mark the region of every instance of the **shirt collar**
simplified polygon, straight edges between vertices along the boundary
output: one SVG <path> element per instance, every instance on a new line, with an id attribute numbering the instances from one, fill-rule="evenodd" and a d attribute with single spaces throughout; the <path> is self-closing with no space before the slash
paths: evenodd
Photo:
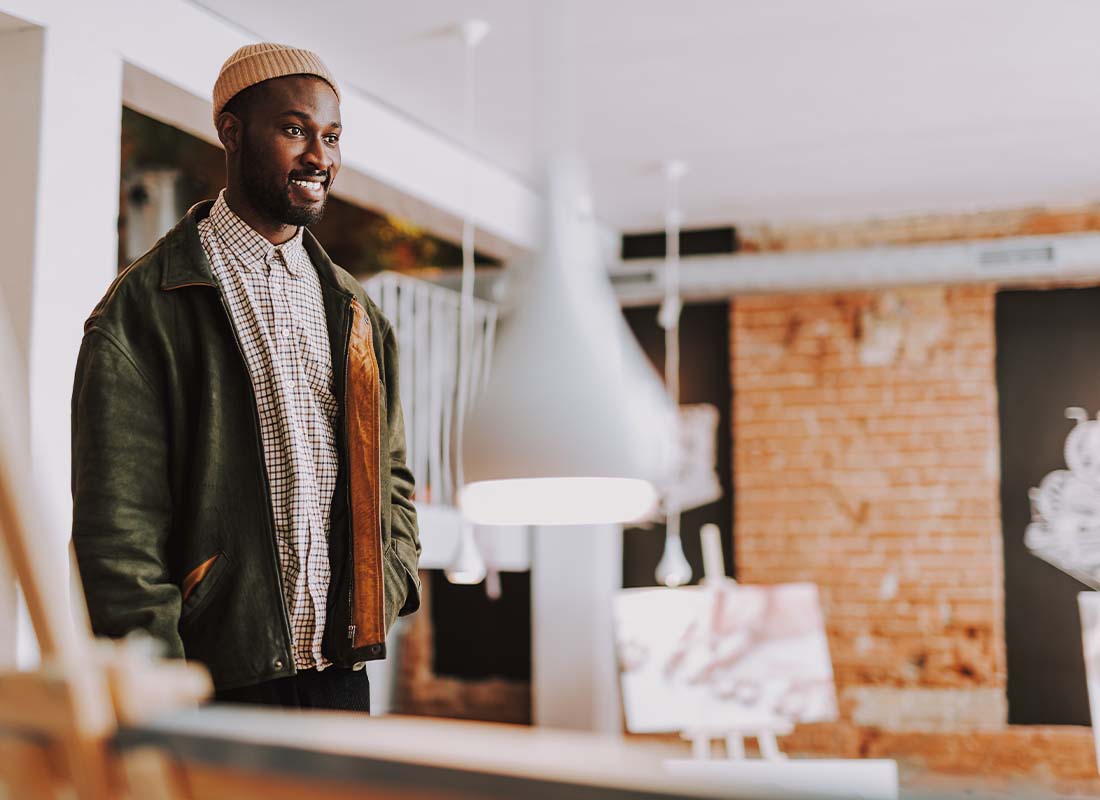
<path id="1" fill-rule="evenodd" d="M 266 264 L 280 251 L 288 272 L 296 278 L 309 259 L 303 245 L 303 227 L 299 226 L 291 239 L 277 247 L 245 222 L 227 205 L 224 188 L 219 194 L 209 214 L 209 219 L 218 238 L 239 260 L 247 270 L 266 270 Z"/>

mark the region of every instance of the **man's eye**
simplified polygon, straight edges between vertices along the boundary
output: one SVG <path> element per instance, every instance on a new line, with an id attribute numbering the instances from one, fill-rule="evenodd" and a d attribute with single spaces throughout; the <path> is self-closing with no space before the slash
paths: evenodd
<path id="1" fill-rule="evenodd" d="M 337 144 L 339 141 L 339 135 L 331 134 L 324 137 L 327 142 L 331 144 Z"/>
<path id="2" fill-rule="evenodd" d="M 302 129 L 298 126 L 288 126 L 283 130 L 285 130 L 292 135 L 296 136 L 302 134 Z"/>

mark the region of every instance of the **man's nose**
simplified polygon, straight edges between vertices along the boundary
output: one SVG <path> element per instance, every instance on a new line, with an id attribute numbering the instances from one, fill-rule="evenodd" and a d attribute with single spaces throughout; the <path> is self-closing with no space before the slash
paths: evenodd
<path id="1" fill-rule="evenodd" d="M 303 157 L 305 164 L 311 168 L 319 171 L 330 172 L 334 161 L 333 155 L 329 152 L 329 148 L 321 136 L 317 136 L 310 139 L 310 144 Z"/>

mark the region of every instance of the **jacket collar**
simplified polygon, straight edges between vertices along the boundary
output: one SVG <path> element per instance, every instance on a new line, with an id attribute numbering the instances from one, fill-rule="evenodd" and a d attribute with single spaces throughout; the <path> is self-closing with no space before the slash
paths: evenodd
<path id="1" fill-rule="evenodd" d="M 198 231 L 198 222 L 208 216 L 214 201 L 208 200 L 194 205 L 187 213 L 164 237 L 165 254 L 161 289 L 167 291 L 187 286 L 217 286 L 209 263 L 202 249 Z"/>
<path id="2" fill-rule="evenodd" d="M 168 291 L 188 286 L 217 286 L 211 267 L 202 247 L 198 230 L 198 223 L 209 215 L 215 201 L 207 200 L 194 205 L 187 213 L 164 237 L 165 254 L 161 290 Z M 345 294 L 354 296 L 359 286 L 353 277 L 333 263 L 311 232 L 303 230 L 302 242 L 323 283 Z"/>

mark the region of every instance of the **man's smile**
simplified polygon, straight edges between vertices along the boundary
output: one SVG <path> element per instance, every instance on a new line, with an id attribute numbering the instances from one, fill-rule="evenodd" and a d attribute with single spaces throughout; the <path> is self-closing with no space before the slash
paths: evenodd
<path id="1" fill-rule="evenodd" d="M 325 196 L 327 181 L 325 176 L 310 176 L 312 177 L 291 178 L 289 183 L 292 188 L 292 192 L 297 194 L 299 198 L 307 202 L 318 202 L 323 200 Z"/>

